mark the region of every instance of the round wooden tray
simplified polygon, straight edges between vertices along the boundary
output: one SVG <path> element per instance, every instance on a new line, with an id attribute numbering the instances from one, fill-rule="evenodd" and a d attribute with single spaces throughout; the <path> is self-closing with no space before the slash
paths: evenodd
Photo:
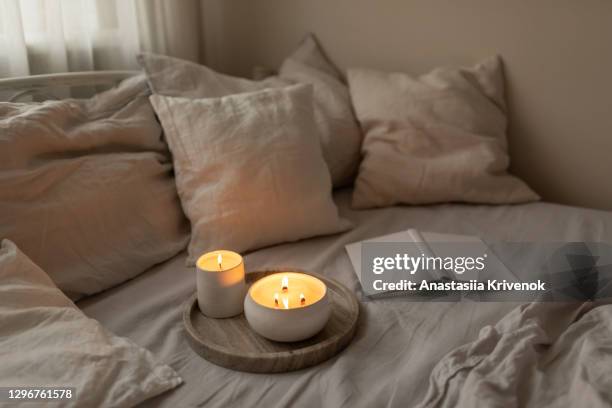
<path id="1" fill-rule="evenodd" d="M 243 314 L 235 317 L 222 319 L 207 318 L 198 309 L 196 293 L 184 305 L 183 319 L 189 344 L 196 353 L 214 364 L 235 370 L 259 373 L 278 373 L 296 370 L 315 365 L 328 359 L 340 352 L 351 340 L 355 332 L 359 313 L 359 304 L 354 294 L 335 280 L 314 273 L 299 271 L 315 276 L 325 283 L 329 292 L 332 308 L 330 320 L 321 332 L 309 339 L 299 342 L 283 343 L 267 340 L 253 331 L 249 326 Z M 292 268 L 251 272 L 246 275 L 247 286 L 269 274 L 296 269 Z"/>

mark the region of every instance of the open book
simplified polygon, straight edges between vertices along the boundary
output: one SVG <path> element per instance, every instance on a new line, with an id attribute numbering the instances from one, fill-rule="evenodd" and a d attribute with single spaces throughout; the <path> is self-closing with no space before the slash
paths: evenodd
<path id="1" fill-rule="evenodd" d="M 392 295 L 394 291 L 380 291 L 374 290 L 371 284 L 372 277 L 371 270 L 369 276 L 362 272 L 362 249 L 364 243 L 408 243 L 411 245 L 403 245 L 401 250 L 411 257 L 430 257 L 453 258 L 486 256 L 486 273 L 488 277 L 493 276 L 497 279 L 505 279 L 512 282 L 519 281 L 516 277 L 481 239 L 475 236 L 428 232 L 421 232 L 415 229 L 407 230 L 346 245 L 346 249 L 354 269 L 359 279 L 366 296 L 376 297 L 387 295 Z M 469 281 L 482 279 L 482 273 L 477 270 L 465 270 L 459 273 L 451 268 L 438 267 L 419 272 L 418 279 L 430 281 Z M 407 275 L 405 271 L 385 271 L 385 281 L 397 281 L 412 277 Z M 397 295 L 406 294 L 403 290 Z"/>

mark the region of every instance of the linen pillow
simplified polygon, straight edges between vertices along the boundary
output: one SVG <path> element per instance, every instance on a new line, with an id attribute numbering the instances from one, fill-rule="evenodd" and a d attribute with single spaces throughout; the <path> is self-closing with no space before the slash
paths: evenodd
<path id="1" fill-rule="evenodd" d="M 337 233 L 348 228 L 350 224 L 340 219 L 331 195 L 331 180 L 325 168 L 313 118 L 312 87 L 304 85 L 222 97 L 196 100 L 153 95 L 150 99 L 161 121 L 173 156 L 177 187 L 183 207 L 192 225 L 188 264 L 193 265 L 200 254 L 216 248 L 228 248 L 240 252 L 288 241 L 293 241 L 318 235 Z"/>
<path id="2" fill-rule="evenodd" d="M 9 240 L 3 240 L 0 249 L 0 362 L 0 387 L 75 387 L 73 398 L 62 402 L 63 406 L 130 407 L 178 386 L 183 381 L 173 369 L 166 365 L 157 363 L 151 353 L 127 339 L 115 336 L 103 328 L 97 321 L 87 318 L 53 283 L 50 278 Z"/>
<path id="3" fill-rule="evenodd" d="M 43 164 L 52 159 L 66 159 L 91 154 L 119 152 L 152 151 L 167 153 L 167 148 L 162 138 L 161 129 L 155 118 L 153 110 L 148 100 L 149 92 L 145 75 L 138 75 L 122 82 L 119 86 L 86 99 L 68 99 L 57 101 L 47 101 L 40 103 L 14 103 L 0 102 L 0 170 L 18 169 Z"/>
<path id="4" fill-rule="evenodd" d="M 337 187 L 353 184 L 360 160 L 360 150 L 362 139 L 361 131 L 353 112 L 349 91 L 338 69 L 326 58 L 313 35 L 308 35 L 302 42 L 296 51 L 283 62 L 279 72 L 280 78 L 295 83 L 312 84 L 314 89 L 315 111 L 315 119 L 321 137 L 323 148 L 323 155 L 331 173 L 333 185 Z"/>
<path id="5" fill-rule="evenodd" d="M 363 158 L 355 185 L 352 206 L 358 209 L 389 206 L 399 203 L 412 204 L 424 204 L 455 201 L 496 204 L 533 201 L 540 198 L 523 181 L 507 173 L 509 162 L 506 137 L 507 117 L 501 61 L 497 56 L 486 60 L 472 68 L 441 68 L 416 78 L 404 73 L 388 73 L 364 69 L 350 69 L 348 75 L 350 91 L 356 113 L 365 135 L 362 147 Z"/>
<path id="6" fill-rule="evenodd" d="M 173 256 L 185 248 L 188 241 L 188 224 L 182 212 L 175 187 L 169 153 L 161 137 L 162 132 L 149 102 L 145 79 L 141 77 L 129 80 L 118 87 L 88 100 L 70 100 L 46 102 L 39 104 L 0 103 L 0 238 L 10 238 L 46 270 L 59 287 L 74 299 L 103 290 L 120 283 Z"/>
<path id="7" fill-rule="evenodd" d="M 314 85 L 314 114 L 322 146 L 323 156 L 331 174 L 333 183 L 336 187 L 349 184 L 353 181 L 360 157 L 361 132 L 352 110 L 347 86 L 343 83 L 337 70 L 325 57 L 312 36 L 308 36 L 291 56 L 285 60 L 280 71 L 280 76 L 269 77 L 261 81 L 254 81 L 222 74 L 195 63 L 170 57 L 146 53 L 139 55 L 138 60 L 146 73 L 153 92 L 161 95 L 191 98 L 211 98 L 246 92 L 252 92 L 272 87 L 282 87 L 295 83 L 305 83 Z"/>

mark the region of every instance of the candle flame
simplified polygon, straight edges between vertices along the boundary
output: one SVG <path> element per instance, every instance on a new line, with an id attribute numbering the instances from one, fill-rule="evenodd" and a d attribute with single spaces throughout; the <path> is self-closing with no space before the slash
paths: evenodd
<path id="1" fill-rule="evenodd" d="M 283 298 L 283 304 L 285 309 L 289 309 L 289 305 L 288 298 Z"/>
<path id="2" fill-rule="evenodd" d="M 279 304 L 279 297 L 278 293 L 275 293 L 274 296 L 274 302 L 277 307 Z"/>
<path id="3" fill-rule="evenodd" d="M 222 254 L 219 253 L 217 258 L 218 266 L 219 264 L 219 269 L 222 269 Z"/>
<path id="4" fill-rule="evenodd" d="M 305 297 L 303 293 L 300 293 L 300 302 L 303 306 L 305 303 Z"/>
<path id="5" fill-rule="evenodd" d="M 281 283 L 281 287 L 282 291 L 287 291 L 288 289 L 288 278 L 287 276 L 283 276 Z"/>

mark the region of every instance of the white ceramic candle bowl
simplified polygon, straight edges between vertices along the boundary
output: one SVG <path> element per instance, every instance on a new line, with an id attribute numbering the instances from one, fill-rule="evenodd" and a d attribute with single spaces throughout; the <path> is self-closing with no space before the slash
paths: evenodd
<path id="1" fill-rule="evenodd" d="M 197 268 L 196 272 L 197 294 L 199 308 L 204 315 L 214 318 L 225 318 L 235 316 L 242 313 L 246 290 L 244 265 L 242 257 L 235 252 L 220 250 L 201 255 L 196 264 Z"/>
<path id="2" fill-rule="evenodd" d="M 310 275 L 294 272 L 279 272 L 260 279 L 252 284 L 244 301 L 244 313 L 251 328 L 259 334 L 271 340 L 282 342 L 291 342 L 303 340 L 313 336 L 323 329 L 329 319 L 331 312 L 331 306 L 326 286 L 322 281 Z M 286 288 L 283 282 L 287 282 Z"/>

